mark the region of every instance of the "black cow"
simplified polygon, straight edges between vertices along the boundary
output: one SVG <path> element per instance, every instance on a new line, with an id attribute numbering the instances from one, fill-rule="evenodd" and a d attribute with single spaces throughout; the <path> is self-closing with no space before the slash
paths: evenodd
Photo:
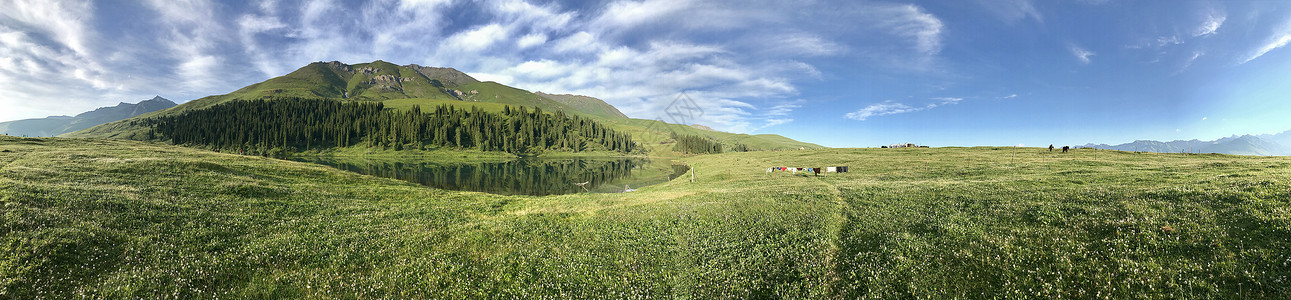
<path id="1" fill-rule="evenodd" d="M 1062 148 L 1062 152 L 1065 153 L 1067 153 L 1069 149 L 1069 146 L 1063 146 Z"/>

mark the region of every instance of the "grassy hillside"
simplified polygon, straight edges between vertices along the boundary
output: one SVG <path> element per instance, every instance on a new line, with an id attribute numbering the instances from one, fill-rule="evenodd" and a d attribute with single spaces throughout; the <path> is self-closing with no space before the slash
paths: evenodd
<path id="1" fill-rule="evenodd" d="M 819 145 L 793 140 L 776 134 L 761 134 L 757 135 L 739 134 L 701 129 L 685 125 L 667 123 L 655 120 L 632 119 L 602 120 L 614 129 L 632 133 L 637 140 L 648 149 L 652 155 L 673 156 L 681 155 L 671 150 L 674 142 L 670 136 L 674 132 L 680 135 L 694 135 L 709 138 L 726 144 L 739 143 L 747 145 L 757 150 L 787 150 L 810 149 L 824 149 L 825 147 Z"/>
<path id="2" fill-rule="evenodd" d="M 614 118 L 628 118 L 616 108 L 600 99 L 586 96 L 562 94 L 548 94 L 536 91 L 536 95 L 561 103 L 574 109 L 597 117 L 613 119 Z"/>
<path id="3" fill-rule="evenodd" d="M 318 297 L 331 298 L 587 298 L 591 297 L 780 298 L 1146 298 L 1290 298 L 1291 219 L 1291 158 L 1214 155 L 1144 154 L 1078 151 L 1064 155 L 1030 148 L 874 149 L 730 153 L 686 158 L 696 169 L 696 184 L 683 179 L 625 194 L 582 194 L 534 197 L 444 191 L 302 163 L 224 154 L 133 141 L 0 137 L 0 290 L 0 298 L 76 297 L 151 298 L 214 298 Z M 766 166 L 850 166 L 852 173 L 816 177 L 764 173 Z"/>

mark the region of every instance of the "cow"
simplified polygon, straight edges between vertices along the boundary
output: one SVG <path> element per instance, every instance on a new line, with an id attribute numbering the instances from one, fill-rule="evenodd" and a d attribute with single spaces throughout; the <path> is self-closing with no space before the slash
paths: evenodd
<path id="1" fill-rule="evenodd" d="M 1067 153 L 1069 149 L 1069 146 L 1063 146 L 1062 149 L 1062 153 Z"/>
<path id="2" fill-rule="evenodd" d="M 1054 145 L 1050 144 L 1052 145 L 1048 145 L 1050 146 L 1048 147 L 1050 152 L 1051 152 L 1055 149 Z"/>

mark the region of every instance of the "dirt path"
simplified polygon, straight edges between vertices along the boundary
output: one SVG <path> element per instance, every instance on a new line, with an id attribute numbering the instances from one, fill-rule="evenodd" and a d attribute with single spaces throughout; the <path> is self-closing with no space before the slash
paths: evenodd
<path id="1" fill-rule="evenodd" d="M 825 257 L 829 272 L 827 275 L 827 291 L 831 293 L 836 293 L 838 285 L 842 280 L 839 271 L 842 267 L 836 264 L 840 262 L 839 255 L 841 247 L 842 232 L 843 228 L 849 224 L 848 216 L 848 212 L 852 209 L 849 203 L 842 198 L 841 192 L 836 185 L 824 180 L 818 180 L 825 187 L 828 193 L 832 194 L 836 209 L 834 217 L 836 221 L 830 224 L 828 229 L 830 238 L 830 244 Z"/>

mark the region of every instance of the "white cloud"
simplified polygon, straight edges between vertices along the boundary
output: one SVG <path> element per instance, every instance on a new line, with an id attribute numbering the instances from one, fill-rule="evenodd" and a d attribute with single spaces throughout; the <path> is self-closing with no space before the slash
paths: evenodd
<path id="1" fill-rule="evenodd" d="M 565 53 L 569 52 L 576 53 L 584 53 L 597 52 L 602 48 L 598 46 L 597 38 L 592 34 L 585 31 L 581 31 L 574 34 L 567 36 L 556 41 L 553 50 L 558 53 Z"/>
<path id="2" fill-rule="evenodd" d="M 1082 48 L 1078 46 L 1074 45 L 1070 46 L 1070 50 L 1074 56 L 1078 59 L 1083 63 L 1087 64 L 1092 62 L 1090 57 L 1095 55 L 1095 53 Z"/>
<path id="3" fill-rule="evenodd" d="M 524 49 L 536 46 L 541 45 L 547 42 L 548 37 L 544 34 L 540 33 L 532 33 L 524 36 L 519 39 L 516 43 L 518 48 Z"/>
<path id="4" fill-rule="evenodd" d="M 1214 34 L 1224 23 L 1227 17 L 1225 13 L 1213 10 L 1208 15 L 1207 13 L 1206 18 L 1200 26 L 1193 31 L 1193 37 L 1199 37 Z"/>
<path id="5" fill-rule="evenodd" d="M 893 34 L 914 40 L 914 50 L 922 54 L 931 55 L 940 52 L 942 45 L 941 41 L 942 37 L 943 23 L 935 16 L 925 12 L 920 7 L 913 5 L 903 5 L 886 9 L 889 14 L 887 19 L 880 20 Z"/>
<path id="6" fill-rule="evenodd" d="M 9 18 L 34 28 L 77 54 L 86 56 L 93 55 L 89 44 L 94 41 L 91 37 L 93 33 L 87 24 L 93 21 L 92 2 L 80 1 L 40 0 L 8 0 L 0 2 L 0 13 Z"/>
<path id="7" fill-rule="evenodd" d="M 769 116 L 787 116 L 794 110 L 801 107 L 805 100 L 800 99 L 794 101 L 778 104 L 772 107 L 765 112 L 764 115 Z"/>
<path id="8" fill-rule="evenodd" d="M 1176 75 L 1186 70 L 1200 57 L 1205 53 L 1198 51 L 1194 51 L 1192 55 L 1187 59 L 1185 60 L 1180 69 L 1172 74 Z"/>
<path id="9" fill-rule="evenodd" d="M 263 48 L 259 44 L 256 38 L 257 34 L 267 33 L 275 31 L 287 29 L 287 25 L 282 22 L 275 16 L 264 16 L 249 14 L 238 19 L 238 36 L 246 54 L 254 58 L 253 63 L 260 72 L 266 76 L 277 76 L 284 72 L 275 61 L 275 59 L 269 56 Z"/>
<path id="10" fill-rule="evenodd" d="M 792 113 L 793 110 L 801 107 L 805 100 L 801 99 L 777 104 L 766 110 L 762 113 L 764 124 L 750 131 L 756 131 L 775 126 L 792 122 L 795 119 L 786 117 Z"/>
<path id="11" fill-rule="evenodd" d="M 539 6 L 520 0 L 502 0 L 485 3 L 496 14 L 495 19 L 501 23 L 514 25 L 526 25 L 531 26 L 536 30 L 559 30 L 567 28 L 576 15 L 574 12 L 560 12 L 555 6 Z"/>
<path id="12" fill-rule="evenodd" d="M 1207 117 L 1200 118 L 1202 119 L 1200 120 L 1204 121 L 1208 119 Z"/>
<path id="13" fill-rule="evenodd" d="M 481 51 L 491 46 L 499 41 L 507 38 L 509 34 L 501 24 L 493 23 L 455 34 L 449 37 L 447 44 L 451 47 L 465 51 Z"/>
<path id="14" fill-rule="evenodd" d="M 1253 51 L 1251 55 L 1239 64 L 1244 64 L 1258 58 L 1271 51 L 1285 46 L 1289 43 L 1291 43 L 1291 24 L 1288 24 L 1288 26 L 1284 26 L 1283 29 L 1268 38 L 1264 44 Z"/>
<path id="15" fill-rule="evenodd" d="M 168 48 L 175 65 L 174 75 L 178 76 L 177 80 L 171 80 L 177 88 L 191 92 L 204 91 L 212 93 L 216 90 L 233 88 L 223 78 L 227 76 L 220 67 L 223 54 L 219 52 L 218 46 L 232 41 L 231 35 L 215 15 L 215 4 L 209 1 L 199 0 L 174 1 L 169 0 L 151 0 L 146 4 L 160 15 L 154 22 L 164 28 L 169 29 L 168 36 L 163 39 L 162 46 Z"/>
<path id="16" fill-rule="evenodd" d="M 437 9 L 452 2 L 453 1 L 447 0 L 400 0 L 400 8 L 405 10 L 422 8 Z"/>
<path id="17" fill-rule="evenodd" d="M 766 119 L 764 124 L 750 131 L 753 132 L 767 128 L 784 124 L 794 121 L 794 119 L 788 118 L 779 118 L 775 119 Z"/>
<path id="18" fill-rule="evenodd" d="M 0 121 L 56 115 L 69 115 L 97 108 L 96 102 L 111 98 L 121 99 L 131 94 L 129 86 L 133 86 L 140 81 L 119 74 L 109 63 L 116 57 L 111 45 L 101 46 L 99 36 L 90 25 L 96 18 L 93 14 L 93 4 L 89 2 L 59 1 L 0 1 L 0 92 L 0 108 Z"/>
<path id="19" fill-rule="evenodd" d="M 762 52 L 777 54 L 807 56 L 824 56 L 837 55 L 846 51 L 847 47 L 823 38 L 824 37 L 809 33 L 799 32 L 797 33 L 788 33 L 780 35 L 770 39 L 764 39 L 765 45 L 758 45 Z"/>
<path id="20" fill-rule="evenodd" d="M 1002 99 L 1008 99 L 1015 98 L 1019 95 L 1015 94 L 1010 94 L 1010 95 L 1002 97 Z"/>
<path id="21" fill-rule="evenodd" d="M 595 20 L 598 25 L 608 27 L 612 29 L 623 29 L 636 27 L 648 23 L 666 21 L 669 16 L 682 13 L 694 5 L 693 1 L 683 0 L 648 0 L 642 1 L 620 0 L 607 5 L 604 13 Z"/>
<path id="22" fill-rule="evenodd" d="M 844 117 L 855 120 L 864 121 L 871 117 L 898 114 L 919 111 L 927 108 L 921 107 L 913 107 L 900 103 L 892 102 L 890 99 L 881 103 L 872 104 L 855 112 L 847 113 Z"/>
<path id="23" fill-rule="evenodd" d="M 107 98 L 119 98 L 128 93 L 124 86 L 127 79 L 117 78 L 108 73 L 97 63 L 61 45 L 43 44 L 34 36 L 0 24 L 0 91 L 4 91 L 0 99 L 0 121 L 6 121 L 15 119 L 45 117 L 51 115 L 69 115 L 89 110 L 98 106 L 93 101 Z"/>
<path id="24" fill-rule="evenodd" d="M 514 68 L 515 72 L 525 75 L 531 78 L 540 79 L 549 79 L 566 74 L 570 72 L 565 66 L 553 61 L 544 59 L 539 61 L 528 61 L 519 65 Z"/>
<path id="25" fill-rule="evenodd" d="M 864 121 L 871 117 L 914 112 L 933 109 L 938 107 L 957 104 L 966 99 L 962 97 L 935 97 L 929 99 L 935 101 L 919 106 L 913 106 L 902 103 L 887 100 L 881 103 L 873 104 L 854 112 L 848 113 L 844 117 L 855 120 Z M 1011 96 L 1003 98 L 1013 98 Z"/>

